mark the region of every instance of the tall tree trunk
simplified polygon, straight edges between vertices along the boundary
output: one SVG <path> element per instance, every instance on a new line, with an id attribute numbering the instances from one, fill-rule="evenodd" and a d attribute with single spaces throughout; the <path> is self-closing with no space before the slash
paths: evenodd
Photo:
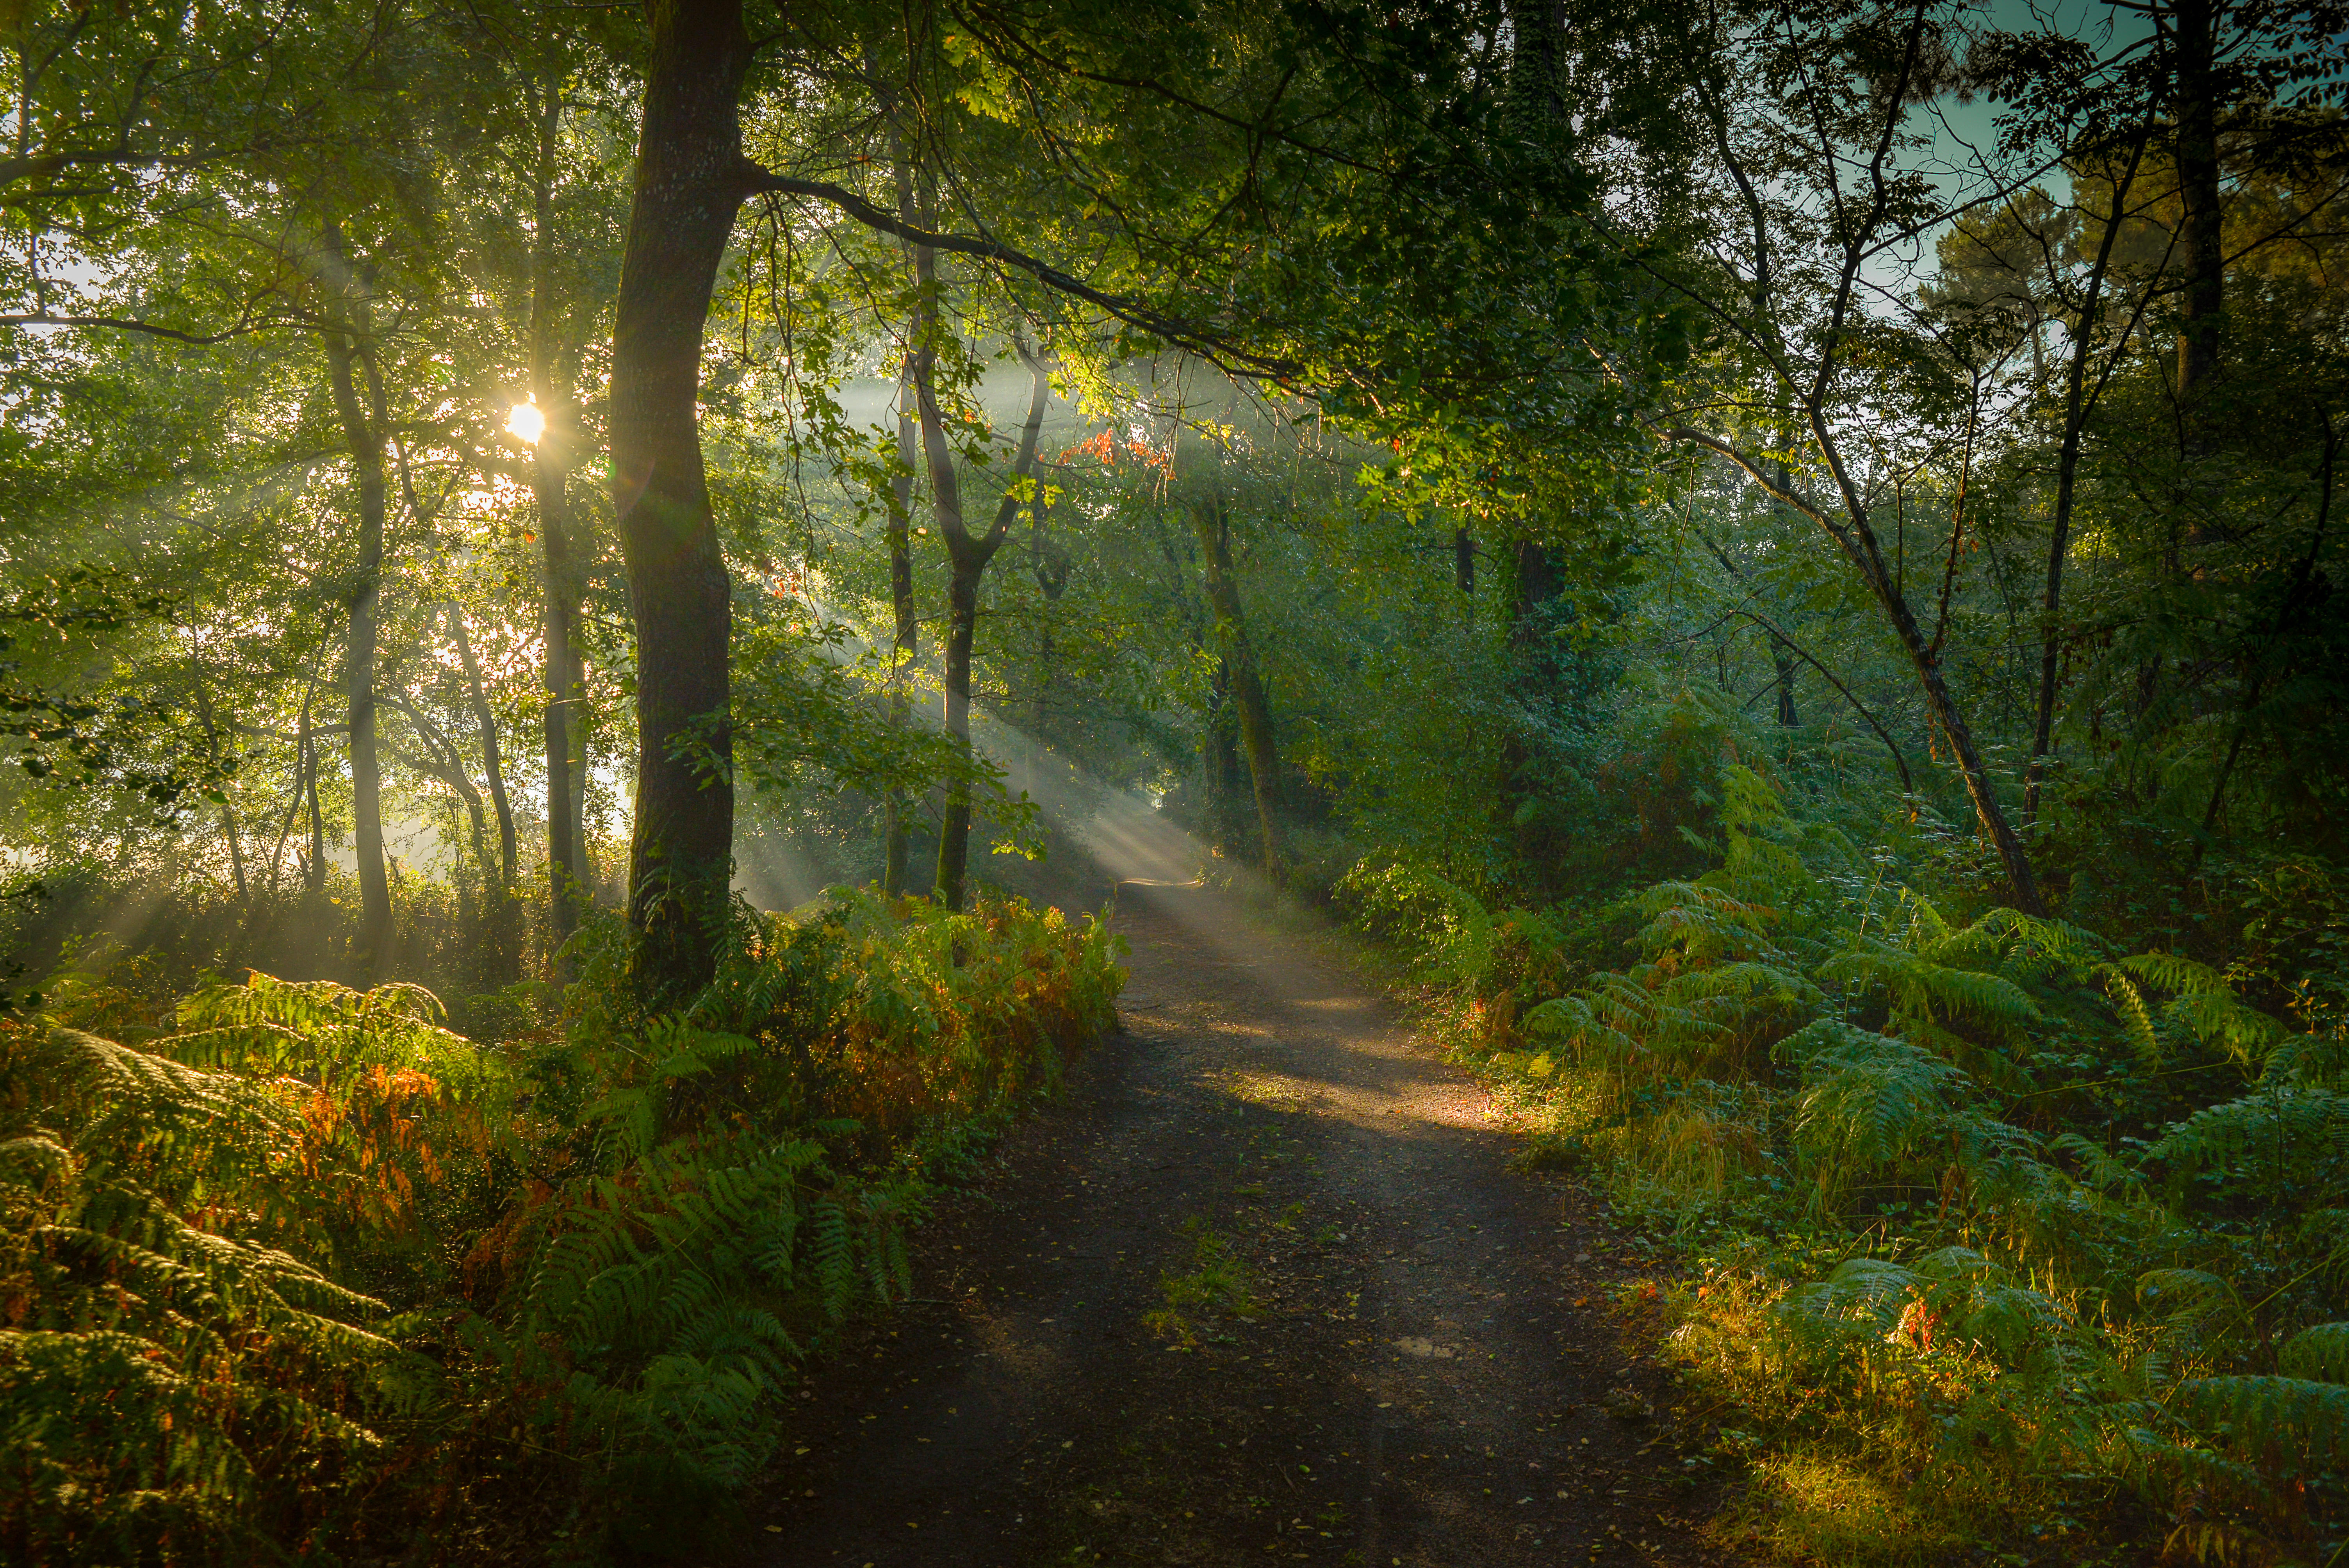
<path id="1" fill-rule="evenodd" d="M 350 456 L 357 495 L 358 548 L 349 601 L 345 681 L 354 812 L 354 840 L 362 912 L 360 967 L 370 981 L 388 960 L 392 918 L 381 815 L 380 779 L 374 686 L 388 498 L 383 401 L 379 377 L 367 374 L 368 403 L 360 402 L 361 349 L 346 331 L 335 328 L 323 334 L 333 394 Z M 365 331 L 364 302 L 353 300 L 347 305 L 357 329 Z M 340 255 L 339 235 L 329 230 L 329 253 Z"/>
<path id="2" fill-rule="evenodd" d="M 542 729 L 546 779 L 549 890 L 553 938 L 559 954 L 577 928 L 589 884 L 580 789 L 584 769 L 584 668 L 578 647 L 585 563 L 568 505 L 567 484 L 575 452 L 577 412 L 559 365 L 564 305 L 555 277 L 554 184 L 564 104 L 558 77 L 540 83 L 539 142 L 534 170 L 531 312 L 528 351 L 530 392 L 543 421 L 533 455 L 531 482 L 543 555 L 545 711 Z M 573 962 L 566 954 L 557 959 L 558 975 L 566 982 L 574 976 Z M 509 839 L 508 878 L 513 875 Z"/>
<path id="3" fill-rule="evenodd" d="M 1247 634 L 1229 551 L 1227 513 L 1221 497 L 1210 494 L 1195 508 L 1194 516 L 1203 559 L 1203 582 L 1224 657 L 1230 663 L 1232 701 L 1236 709 L 1240 744 L 1248 766 L 1259 830 L 1261 862 L 1267 878 L 1279 882 L 1279 838 L 1278 820 L 1279 788 L 1278 754 L 1268 702 Z"/>
<path id="4" fill-rule="evenodd" d="M 897 409 L 897 443 L 900 471 L 891 479 L 886 531 L 894 628 L 889 688 L 889 709 L 893 726 L 902 730 L 911 725 L 911 698 L 906 685 L 909 668 L 918 651 L 918 623 L 915 600 L 909 533 L 914 476 L 921 460 L 908 349 L 907 368 L 901 373 Z M 884 803 L 885 861 L 883 888 L 885 897 L 900 897 L 905 894 L 910 827 L 907 819 L 911 803 L 904 789 L 892 789 Z M 918 310 L 908 344 L 921 335 Z"/>
<path id="5" fill-rule="evenodd" d="M 2174 0 L 2168 16 L 2174 86 L 2175 153 L 2181 206 L 2179 247 L 2186 260 L 2187 280 L 2178 346 L 2178 389 L 2180 405 L 2189 405 L 2202 394 L 2218 365 L 2224 305 L 2221 181 L 2215 76 L 2217 36 L 2226 0 Z"/>
<path id="6" fill-rule="evenodd" d="M 1456 589 L 1463 594 L 1474 594 L 1475 583 L 1475 547 L 1472 532 L 1464 525 L 1456 529 L 1454 542 L 1454 578 Z"/>
<path id="7" fill-rule="evenodd" d="M 698 392 L 706 315 L 750 169 L 740 147 L 739 97 L 750 56 L 738 0 L 651 0 L 642 128 L 616 314 L 609 405 L 615 510 L 627 570 L 637 649 L 637 773 L 628 914 L 639 936 L 635 979 L 647 1006 L 678 1006 L 713 975 L 727 911 L 733 818 L 729 655 L 731 594 L 712 516 L 698 428 Z"/>
<path id="8" fill-rule="evenodd" d="M 948 622 L 946 637 L 944 719 L 946 731 L 968 759 L 970 751 L 968 714 L 971 655 L 983 562 L 962 554 L 951 561 L 948 591 Z M 934 882 L 935 898 L 948 910 L 960 910 L 965 899 L 972 804 L 968 776 L 957 776 L 947 781 Z"/>
<path id="9" fill-rule="evenodd" d="M 2141 139 L 2133 146 L 2126 170 L 2114 184 L 2113 200 L 2085 285 L 2080 313 L 2069 328 L 2070 353 L 2066 367 L 2064 419 L 2043 600 L 2041 653 L 2034 712 L 2034 738 L 2026 773 L 2023 812 L 2026 823 L 2035 822 L 2052 746 L 2059 685 L 2062 590 L 2085 421 L 2102 390 L 2103 377 L 2093 389 L 2087 381 L 2087 366 L 2096 337 L 2109 264 L 2145 145 Z"/>
<path id="10" fill-rule="evenodd" d="M 2016 909 L 2035 917 L 2046 913 L 2026 851 L 2005 816 L 1969 726 L 1948 686 L 1940 655 L 1924 634 L 1904 595 L 1894 590 L 1875 549 L 1875 537 L 1855 506 L 1855 549 L 1874 562 L 1874 571 L 1862 567 L 1920 681 L 1930 717 L 1949 743 L 1982 830 L 2000 860 Z"/>
<path id="11" fill-rule="evenodd" d="M 1523 717 L 1508 725 L 1501 744 L 1501 819 L 1509 822 L 1519 862 L 1534 866 L 1552 860 L 1549 830 L 1529 807 L 1544 782 L 1531 740 L 1539 729 L 1538 714 L 1551 696 L 1556 657 L 1550 638 L 1555 624 L 1550 606 L 1559 598 L 1563 586 L 1557 560 L 1549 548 L 1520 538 L 1501 559 L 1507 617 L 1508 690 Z"/>
<path id="12" fill-rule="evenodd" d="M 931 304 L 926 329 L 909 356 L 932 509 L 949 557 L 948 618 L 945 653 L 944 727 L 968 760 L 969 757 L 970 668 L 979 588 L 985 570 L 1003 542 L 1022 503 L 1021 492 L 1032 480 L 1037 443 L 1050 389 L 1043 360 L 1019 349 L 1030 373 L 1030 395 L 1012 470 L 991 525 L 983 535 L 972 535 L 965 521 L 954 458 L 935 383 L 937 279 L 931 249 L 913 247 L 917 289 Z M 961 909 L 968 872 L 971 800 L 968 772 L 950 779 L 946 791 L 934 894 L 948 909 Z"/>
<path id="13" fill-rule="evenodd" d="M 1224 852 L 1237 854 L 1247 836 L 1246 765 L 1241 754 L 1232 689 L 1230 659 L 1226 656 L 1216 657 L 1206 717 L 1203 761 L 1206 799 L 1206 825 L 1214 846 Z M 1195 644 L 1204 653 L 1206 645 L 1204 636 Z"/>
<path id="14" fill-rule="evenodd" d="M 1889 594 L 1878 594 L 1916 672 L 1927 700 L 1928 712 L 1949 742 L 1980 824 L 1999 859 L 2016 907 L 2027 915 L 2043 916 L 2046 913 L 2028 856 L 1998 800 L 1971 730 L 1948 687 L 1940 659 L 1929 645 L 1904 598 Z"/>

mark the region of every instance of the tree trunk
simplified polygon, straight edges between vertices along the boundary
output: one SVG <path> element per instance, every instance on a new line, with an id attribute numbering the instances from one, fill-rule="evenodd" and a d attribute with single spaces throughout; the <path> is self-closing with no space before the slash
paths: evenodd
<path id="1" fill-rule="evenodd" d="M 1949 741 L 1982 830 L 1998 856 L 2016 907 L 2026 914 L 2043 918 L 2046 913 L 2028 856 L 1997 800 L 1984 764 L 1968 726 L 1947 686 L 1940 657 L 1923 634 L 1903 595 L 1893 593 L 1879 571 L 1874 579 L 1878 598 L 1914 667 L 1927 700 L 1929 715 Z"/>
<path id="2" fill-rule="evenodd" d="M 1794 686 L 1796 671 L 1795 662 L 1784 641 L 1772 633 L 1769 636 L 1770 652 L 1775 673 L 1776 721 L 1783 727 L 1794 727 L 1799 724 Z"/>
<path id="3" fill-rule="evenodd" d="M 1454 578 L 1456 589 L 1463 594 L 1474 594 L 1475 583 L 1475 546 L 1470 531 L 1464 525 L 1456 529 L 1454 542 Z"/>
<path id="4" fill-rule="evenodd" d="M 468 687 L 469 704 L 476 722 L 483 756 L 490 801 L 498 824 L 501 856 L 496 875 L 501 884 L 510 886 L 514 876 L 517 850 L 514 820 L 502 772 L 502 754 L 494 713 L 487 700 L 478 662 L 470 642 L 460 607 L 453 603 L 449 606 L 449 623 Z"/>
<path id="5" fill-rule="evenodd" d="M 1029 739 L 1040 755 L 1045 746 L 1044 734 L 1051 706 L 1057 661 L 1053 621 L 1054 611 L 1065 590 L 1071 568 L 1070 557 L 1050 534 L 1050 509 L 1040 493 L 1031 511 L 1030 568 L 1040 594 L 1037 672 L 1031 707 Z"/>
<path id="6" fill-rule="evenodd" d="M 466 770 L 460 750 L 453 741 L 409 701 L 388 696 L 383 701 L 406 713 L 423 748 L 422 755 L 401 754 L 400 760 L 413 770 L 440 779 L 457 795 L 467 814 L 475 861 L 481 872 L 485 898 L 501 897 L 501 873 L 491 854 L 483 800 Z M 460 908 L 460 920 L 470 920 L 471 910 Z"/>
<path id="7" fill-rule="evenodd" d="M 946 639 L 944 728 L 967 758 L 969 753 L 968 710 L 971 654 L 978 604 L 978 593 L 985 562 L 958 552 L 951 563 L 948 591 L 948 623 Z M 934 885 L 936 900 L 950 910 L 961 910 L 965 895 L 972 807 L 968 777 L 951 778 L 947 787 Z"/>
<path id="8" fill-rule="evenodd" d="M 1216 657 L 1206 717 L 1203 762 L 1206 798 L 1206 825 L 1215 848 L 1237 855 L 1246 837 L 1247 808 L 1244 804 L 1246 765 L 1241 756 L 1231 683 L 1231 662 L 1227 656 Z M 1196 645 L 1204 651 L 1204 638 Z"/>
<path id="9" fill-rule="evenodd" d="M 496 720 L 487 698 L 479 666 L 466 630 L 461 609 L 453 603 L 449 607 L 449 620 L 463 673 L 483 755 L 485 779 L 498 829 L 500 854 L 492 879 L 484 858 L 485 888 L 491 952 L 483 967 L 485 976 L 501 985 L 520 977 L 519 913 L 513 883 L 516 872 L 517 845 L 514 820 L 505 780 Z"/>
<path id="10" fill-rule="evenodd" d="M 384 416 L 378 378 L 368 376 L 371 409 L 360 402 L 358 353 L 345 331 L 330 330 L 323 334 L 333 394 L 352 461 L 358 507 L 358 550 L 349 600 L 345 679 L 354 813 L 354 841 L 362 913 L 360 967 L 365 979 L 372 980 L 388 958 L 392 916 L 381 817 L 380 781 L 374 684 L 388 495 L 383 444 Z M 329 249 L 339 251 L 338 237 L 329 234 Z"/>
<path id="11" fill-rule="evenodd" d="M 750 55 L 738 0 L 652 0 L 640 142 L 616 313 L 610 398 L 615 511 L 629 579 L 637 650 L 637 773 L 628 913 L 640 939 L 634 974 L 647 1007 L 678 1007 L 713 975 L 728 908 L 733 809 L 730 716 L 730 587 L 714 525 L 698 428 L 698 388 L 705 325 L 715 280 L 747 182 L 740 136 L 739 96 Z"/>
<path id="12" fill-rule="evenodd" d="M 911 699 L 905 682 L 918 648 L 918 623 L 915 601 L 909 533 L 914 478 L 920 458 L 908 347 L 908 367 L 900 375 L 897 439 L 900 471 L 890 484 L 887 542 L 894 628 L 888 706 L 893 725 L 902 730 L 911 725 Z M 883 889 L 885 897 L 901 897 L 905 893 L 909 847 L 908 799 L 905 790 L 893 787 L 884 803 L 885 861 Z M 908 343 L 921 335 L 920 316 L 917 311 Z"/>
<path id="13" fill-rule="evenodd" d="M 2061 645 L 2060 614 L 2064 571 L 2068 552 L 2070 523 L 2075 502 L 2077 472 L 2085 421 L 2097 397 L 2087 386 L 2086 370 L 2095 335 L 2110 261 L 2145 144 L 2141 139 L 2133 147 L 2126 172 L 2114 184 L 2113 202 L 2085 286 L 2080 314 L 2069 330 L 2071 352 L 2066 371 L 2064 414 L 2042 610 L 2042 647 L 2035 704 L 2033 745 L 2025 777 L 2023 816 L 2026 824 L 2035 822 L 2053 740 L 2053 728 L 2058 695 Z"/>
<path id="14" fill-rule="evenodd" d="M 325 848 L 322 813 L 317 792 L 317 763 L 316 743 L 310 728 L 310 703 L 306 696 L 297 723 L 297 752 L 302 776 L 301 789 L 306 796 L 308 851 L 304 868 L 305 894 L 314 898 L 325 892 Z"/>
<path id="15" fill-rule="evenodd" d="M 1858 494 L 1845 484 L 1842 491 L 1847 525 L 1827 530 L 1883 608 L 1920 681 L 1930 719 L 1949 741 L 1982 830 L 2000 860 L 2015 908 L 2031 916 L 2044 917 L 2046 913 L 2028 856 L 1999 802 L 1971 730 L 1949 689 L 1938 649 L 1924 634 L 1904 594 L 1895 586 Z M 1832 456 L 1841 483 L 1840 458 L 1817 406 L 1806 411 L 1820 450 Z"/>
<path id="16" fill-rule="evenodd" d="M 909 358 L 933 511 L 949 555 L 949 574 L 944 709 L 945 729 L 967 759 L 970 757 L 968 712 L 971 652 L 975 634 L 978 590 L 985 570 L 1003 542 L 1020 506 L 1023 481 L 1031 481 L 1038 439 L 1050 389 L 1043 361 L 1020 350 L 1031 375 L 1030 395 L 1012 472 L 989 529 L 984 535 L 972 536 L 965 522 L 953 453 L 935 386 L 935 309 Z M 967 880 L 971 806 L 969 776 L 966 771 L 948 781 L 941 828 L 934 896 L 949 910 L 962 908 Z M 914 248 L 917 285 L 926 300 L 936 298 L 935 255 L 927 247 Z"/>
<path id="17" fill-rule="evenodd" d="M 589 887 L 580 789 L 584 769 L 584 671 L 578 649 L 585 562 L 574 535 L 566 489 L 576 441 L 576 410 L 558 366 L 563 306 L 555 281 L 554 185 L 563 109 L 559 78 L 541 83 L 538 155 L 534 171 L 529 368 L 530 391 L 543 421 L 533 455 L 531 483 L 543 553 L 545 713 L 542 728 L 546 778 L 549 890 L 552 934 L 558 954 L 578 926 Z M 569 956 L 557 956 L 557 975 L 566 982 L 574 976 Z M 513 854 L 508 839 L 509 879 Z"/>
<path id="18" fill-rule="evenodd" d="M 249 883 L 233 809 L 223 802 L 219 816 L 231 861 L 233 880 L 239 904 L 250 903 Z M 221 741 L 199 665 L 193 688 L 201 724 L 206 736 L 208 754 L 216 764 L 220 759 Z"/>
<path id="19" fill-rule="evenodd" d="M 1222 651 L 1230 666 L 1232 701 L 1236 710 L 1240 744 L 1248 766 L 1259 830 L 1261 860 L 1266 877 L 1277 883 L 1279 879 L 1278 806 L 1279 794 L 1278 762 L 1268 697 L 1248 641 L 1229 551 L 1227 514 L 1220 496 L 1209 496 L 1193 512 L 1203 557 L 1203 580 Z"/>
<path id="20" fill-rule="evenodd" d="M 1521 717 L 1506 727 L 1500 751 L 1500 820 L 1508 822 L 1517 858 L 1523 865 L 1535 866 L 1555 860 L 1553 832 L 1529 807 L 1536 802 L 1544 782 L 1531 739 L 1540 729 L 1539 714 L 1551 697 L 1556 658 L 1550 640 L 1555 618 L 1549 608 L 1560 596 L 1564 583 L 1556 555 L 1544 545 L 1522 538 L 1501 558 L 1507 617 L 1508 691 Z"/>
<path id="21" fill-rule="evenodd" d="M 2217 367 L 2224 305 L 2221 181 L 2214 70 L 2218 21 L 2225 0 L 2175 0 L 2168 15 L 2175 89 L 2176 160 L 2181 206 L 2179 243 L 2188 272 L 2178 346 L 2178 394 L 2181 407 L 2199 397 Z"/>

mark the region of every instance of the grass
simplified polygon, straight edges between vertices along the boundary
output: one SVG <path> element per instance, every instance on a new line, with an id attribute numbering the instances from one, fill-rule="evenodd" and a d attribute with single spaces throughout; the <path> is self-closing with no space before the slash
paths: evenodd
<path id="1" fill-rule="evenodd" d="M 1187 1272 L 1162 1274 L 1160 1289 L 1164 1305 L 1143 1315 L 1144 1327 L 1185 1348 L 1195 1347 L 1218 1318 L 1245 1318 L 1258 1315 L 1249 1271 L 1233 1253 L 1229 1241 L 1195 1216 L 1185 1223 L 1185 1233 L 1192 1238 L 1192 1266 Z"/>

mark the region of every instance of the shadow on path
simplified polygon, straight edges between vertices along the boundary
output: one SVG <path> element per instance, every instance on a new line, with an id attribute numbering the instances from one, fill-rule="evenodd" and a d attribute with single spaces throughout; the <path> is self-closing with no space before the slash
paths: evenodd
<path id="1" fill-rule="evenodd" d="M 1614 1237 L 1571 1185 L 1515 1171 L 1476 1088 L 1414 1041 L 1394 1008 L 1329 960 L 1251 922 L 1226 898 L 1195 885 L 1124 886 L 1117 923 L 1133 945 L 1122 1032 L 1072 1071 L 1069 1097 L 1010 1137 L 997 1169 L 919 1234 L 916 1301 L 873 1329 L 816 1379 L 805 1437 L 758 1501 L 740 1562 L 777 1564 L 1216 1564 L 1310 1559 L 1371 1566 L 1725 1561 L 1694 1533 L 1713 1501 L 1675 1482 L 1680 1467 L 1647 1422 L 1618 1419 L 1600 1402 L 1630 1382 L 1646 1400 L 1667 1397 L 1651 1371 L 1625 1365 L 1601 1297 Z M 1168 1304 L 1162 1279 L 1193 1270 L 1203 1230 L 1220 1239 L 1248 1274 L 1256 1315 L 1189 1312 L 1195 1346 L 1171 1343 L 1144 1320 Z"/>

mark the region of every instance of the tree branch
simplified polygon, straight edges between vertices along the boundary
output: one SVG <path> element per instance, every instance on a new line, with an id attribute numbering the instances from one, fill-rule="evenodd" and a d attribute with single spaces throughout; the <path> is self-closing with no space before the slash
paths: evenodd
<path id="1" fill-rule="evenodd" d="M 920 246 L 995 263 L 1026 273 L 1057 291 L 1095 305 L 1113 316 L 1173 346 L 1193 352 L 1229 372 L 1252 377 L 1275 378 L 1297 375 L 1300 367 L 1292 362 L 1246 349 L 1223 334 L 1162 314 L 1141 303 L 1095 287 L 1052 265 L 988 236 L 974 237 L 928 230 L 883 208 L 842 185 L 778 174 L 746 158 L 740 169 L 744 194 L 769 192 L 826 202 L 864 226 Z"/>

